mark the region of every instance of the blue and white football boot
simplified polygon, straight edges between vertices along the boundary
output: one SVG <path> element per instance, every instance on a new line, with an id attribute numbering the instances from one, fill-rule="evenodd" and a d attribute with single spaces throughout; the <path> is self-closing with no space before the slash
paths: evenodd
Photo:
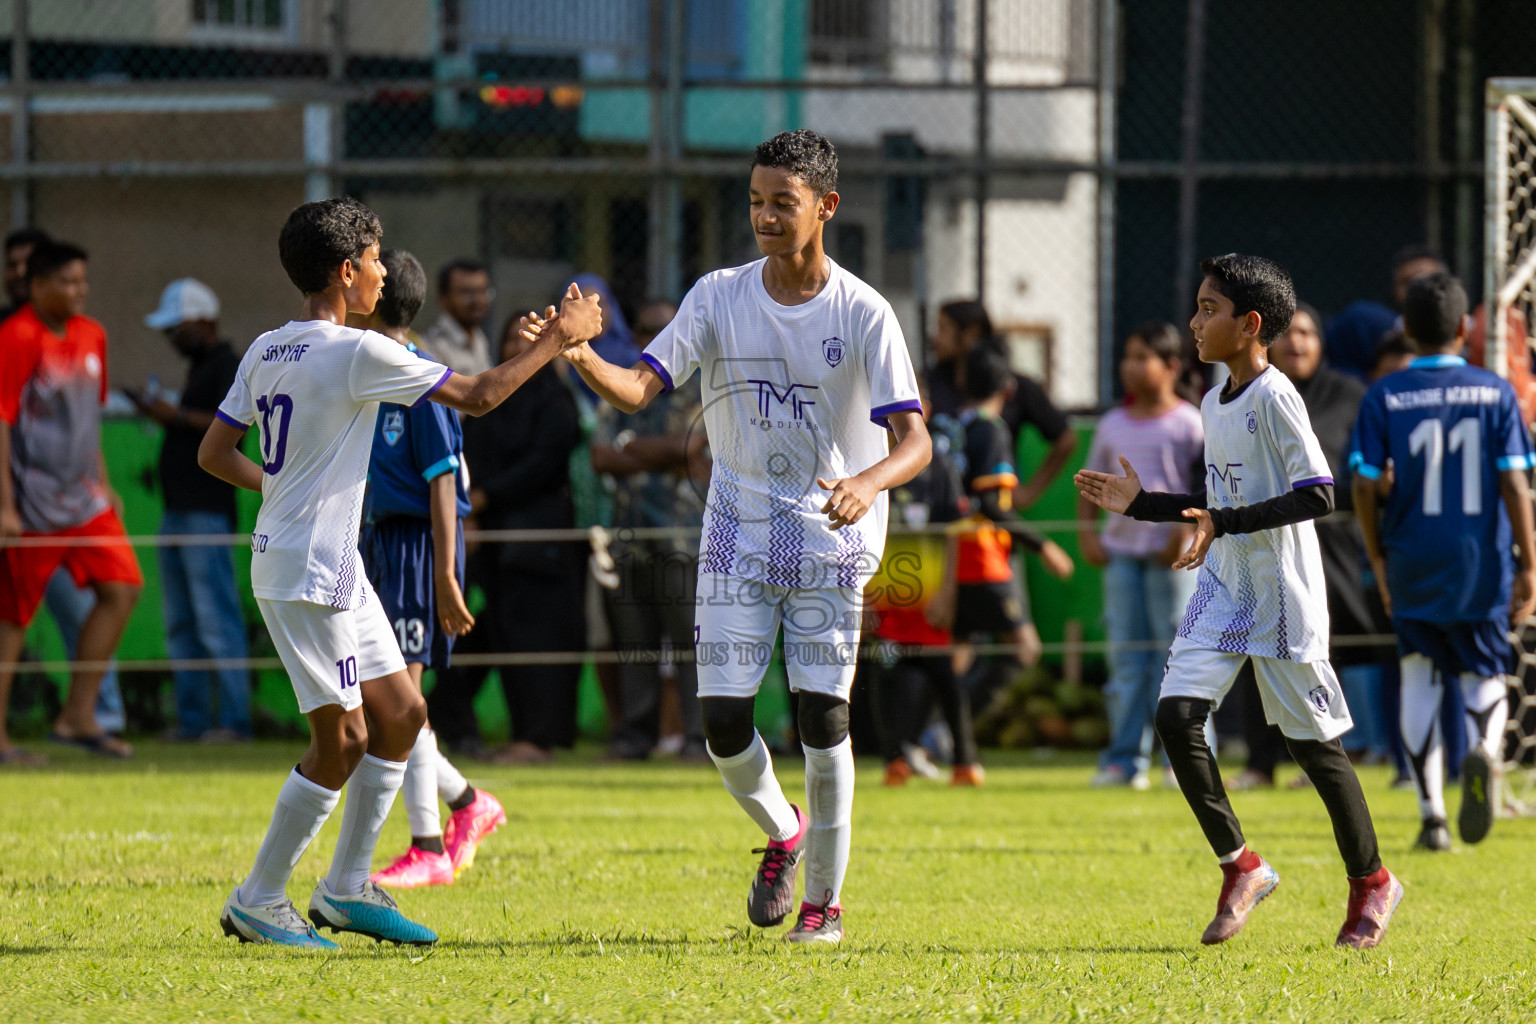
<path id="1" fill-rule="evenodd" d="M 372 881 L 366 882 L 362 893 L 342 896 L 331 891 L 325 879 L 321 879 L 311 897 L 308 916 L 315 926 L 330 929 L 334 932 L 353 932 L 381 941 L 421 946 L 434 944 L 439 937 L 431 929 L 407 919 L 398 909 L 397 903 L 387 892 Z"/>
<path id="2" fill-rule="evenodd" d="M 335 950 L 339 948 L 337 944 L 323 937 L 302 917 L 293 903 L 286 899 L 264 907 L 245 907 L 239 901 L 238 886 L 226 902 L 220 920 L 224 935 L 235 937 L 242 943 L 274 944 L 321 950 Z"/>

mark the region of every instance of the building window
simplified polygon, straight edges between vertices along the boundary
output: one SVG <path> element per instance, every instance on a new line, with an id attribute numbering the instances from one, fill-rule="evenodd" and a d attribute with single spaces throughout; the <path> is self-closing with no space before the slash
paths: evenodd
<path id="1" fill-rule="evenodd" d="M 192 0 L 192 23 L 201 28 L 230 30 L 249 29 L 258 30 L 281 31 L 288 27 L 289 0 Z"/>
<path id="2" fill-rule="evenodd" d="M 809 48 L 812 59 L 822 63 L 844 66 L 868 66 L 882 64 L 888 52 L 886 16 L 886 4 L 877 0 L 809 0 Z"/>

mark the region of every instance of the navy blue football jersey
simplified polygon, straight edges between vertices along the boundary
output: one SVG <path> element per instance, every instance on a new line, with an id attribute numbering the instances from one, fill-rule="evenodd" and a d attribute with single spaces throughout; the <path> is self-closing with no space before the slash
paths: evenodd
<path id="1" fill-rule="evenodd" d="M 1382 378 L 1365 395 L 1356 425 L 1351 468 L 1366 479 L 1379 479 L 1390 459 L 1396 481 L 1385 501 L 1381 530 L 1395 617 L 1446 622 L 1498 619 L 1507 615 L 1513 576 L 1512 530 L 1500 493 L 1499 472 L 1532 467 L 1532 444 L 1512 387 L 1503 379 L 1454 355 L 1419 357 L 1406 369 Z"/>

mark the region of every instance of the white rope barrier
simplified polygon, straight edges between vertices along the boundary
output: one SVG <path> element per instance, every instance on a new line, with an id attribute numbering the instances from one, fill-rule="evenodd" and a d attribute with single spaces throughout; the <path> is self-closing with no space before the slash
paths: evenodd
<path id="1" fill-rule="evenodd" d="M 561 664 L 672 664 L 695 661 L 692 650 L 658 649 L 482 653 L 454 654 L 453 667 L 484 667 L 493 668 Z M 0 664 L 0 666 L 37 672 L 102 671 L 114 666 L 120 672 L 154 672 L 242 670 L 282 670 L 282 664 L 276 656 L 220 659 L 148 659 L 105 661 L 48 660 Z M 876 661 L 884 654 L 902 657 L 953 655 L 958 645 L 924 645 L 896 643 L 876 637 L 863 640 L 860 645 L 860 660 Z M 1109 641 L 1043 642 L 1040 647 L 1044 655 L 1076 654 L 1081 655 L 1106 654 L 1112 649 L 1165 651 L 1167 644 L 1149 641 L 1112 645 Z M 1363 648 L 1396 647 L 1396 637 L 1390 633 L 1332 637 L 1333 648 Z M 1017 649 L 1010 643 L 966 644 L 966 649 L 979 656 L 1009 656 Z"/>

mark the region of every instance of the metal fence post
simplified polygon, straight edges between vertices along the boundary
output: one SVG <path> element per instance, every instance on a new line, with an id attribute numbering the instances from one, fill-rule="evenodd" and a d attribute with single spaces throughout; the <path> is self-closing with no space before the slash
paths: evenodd
<path id="1" fill-rule="evenodd" d="M 1115 221 L 1117 189 L 1117 129 L 1115 96 L 1117 84 L 1118 0 L 1100 0 L 1099 11 L 1097 119 L 1098 123 L 1098 154 L 1101 171 L 1098 180 L 1097 282 L 1098 340 L 1098 403 L 1102 408 L 1111 406 L 1114 385 L 1115 317 L 1114 291 L 1116 278 Z"/>
<path id="2" fill-rule="evenodd" d="M 1486 334 L 1484 366 L 1506 377 L 1507 320 L 1498 297 L 1507 272 L 1508 224 L 1504 207 L 1508 178 L 1508 150 L 1506 141 L 1509 116 L 1504 104 L 1504 95 L 1496 80 L 1488 82 L 1486 87 L 1485 152 L 1485 268 L 1484 299 Z"/>
<path id="3" fill-rule="evenodd" d="M 11 160 L 12 168 L 11 193 L 11 223 L 13 229 L 28 226 L 31 220 L 31 185 L 29 167 L 31 144 L 30 121 L 29 4 L 26 0 L 12 0 L 13 13 L 11 67 Z"/>
<path id="4" fill-rule="evenodd" d="M 1171 318 L 1176 321 L 1194 305 L 1190 294 L 1195 260 L 1198 208 L 1200 143 L 1203 121 L 1203 90 L 1206 12 L 1207 0 L 1188 0 L 1184 93 L 1181 123 L 1181 158 L 1174 301 L 1170 308 Z"/>
<path id="5" fill-rule="evenodd" d="M 648 217 L 650 229 L 647 247 L 647 292 L 675 300 L 680 298 L 679 250 L 681 241 L 681 191 L 677 176 L 685 129 L 682 84 L 684 65 L 684 3 L 680 0 L 650 0 L 650 105 L 652 128 L 649 149 L 651 168 Z"/>
<path id="6" fill-rule="evenodd" d="M 976 299 L 984 303 L 986 294 L 987 233 L 986 220 L 989 186 L 987 168 L 989 155 L 990 113 L 988 90 L 988 14 L 989 0 L 976 0 L 976 17 L 973 62 L 973 84 L 975 91 L 976 144 L 976 169 L 974 177 L 976 209 L 975 269 L 976 277 Z"/>

